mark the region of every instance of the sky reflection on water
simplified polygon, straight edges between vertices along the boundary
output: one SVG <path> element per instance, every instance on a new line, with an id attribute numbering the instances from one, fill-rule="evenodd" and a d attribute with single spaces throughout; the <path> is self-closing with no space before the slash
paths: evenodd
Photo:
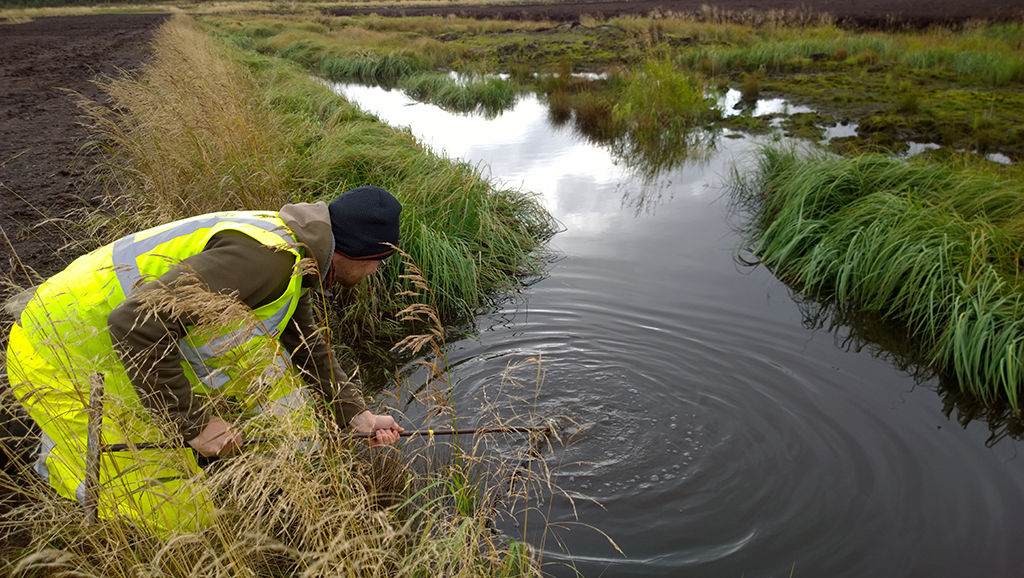
<path id="1" fill-rule="evenodd" d="M 563 488 L 592 496 L 601 503 L 576 502 L 579 518 L 613 537 L 626 555 L 620 555 L 597 533 L 581 527 L 559 534 L 559 541 L 547 540 L 547 561 L 573 563 L 585 576 L 789 576 L 859 577 L 864 576 L 1010 576 L 1019 571 L 1019 539 L 1024 533 L 1024 467 L 1012 439 L 985 449 L 986 427 L 975 423 L 963 429 L 943 416 L 938 395 L 866 351 L 846 351 L 831 332 L 805 329 L 803 315 L 786 288 L 762 268 L 739 268 L 731 258 L 737 240 L 731 227 L 723 185 L 734 161 L 745 167 L 756 143 L 748 139 L 719 139 L 715 155 L 701 163 L 688 162 L 650 182 L 634 176 L 609 152 L 548 124 L 545 106 L 530 95 L 493 120 L 453 115 L 377 88 L 344 86 L 343 94 L 392 125 L 409 127 L 429 147 L 478 165 L 504 185 L 535 191 L 566 229 L 550 242 L 561 258 L 551 265 L 550 276 L 530 288 L 524 297 L 480 318 L 480 334 L 449 346 L 459 414 L 472 415 L 474 400 L 494 388 L 508 364 L 541 354 L 547 375 L 536 409 L 540 415 L 569 414 L 581 424 L 574 445 L 549 456 Z M 573 508 L 565 499 L 553 499 L 542 512 L 554 522 L 572 521 Z M 554 575 L 573 575 L 567 565 L 546 567 Z M 639 197 L 651 202 L 638 212 Z M 527 531 L 538 545 L 541 535 Z"/>

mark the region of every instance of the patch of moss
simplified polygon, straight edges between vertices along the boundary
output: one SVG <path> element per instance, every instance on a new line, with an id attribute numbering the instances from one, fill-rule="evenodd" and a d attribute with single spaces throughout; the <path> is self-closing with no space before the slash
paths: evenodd
<path id="1" fill-rule="evenodd" d="M 801 138 L 812 140 L 822 140 L 825 128 L 835 126 L 836 122 L 832 116 L 818 113 L 793 113 L 783 120 L 782 127 L 786 130 L 786 135 Z"/>
<path id="2" fill-rule="evenodd" d="M 868 72 L 869 67 L 856 72 L 809 75 L 775 75 L 763 82 L 767 90 L 784 95 L 796 103 L 808 105 L 820 111 L 851 119 L 859 124 L 859 133 L 875 135 L 870 139 L 875 142 L 929 142 L 961 149 L 977 149 L 982 152 L 1001 152 L 1013 158 L 1024 158 L 1024 94 L 1014 89 L 968 89 L 947 80 L 896 66 L 886 74 Z"/>
<path id="3" fill-rule="evenodd" d="M 741 114 L 739 115 L 729 116 L 725 117 L 716 123 L 717 127 L 730 129 L 751 134 L 765 134 L 770 133 L 773 129 L 771 122 L 775 115 L 767 115 L 755 116 L 748 114 Z"/>

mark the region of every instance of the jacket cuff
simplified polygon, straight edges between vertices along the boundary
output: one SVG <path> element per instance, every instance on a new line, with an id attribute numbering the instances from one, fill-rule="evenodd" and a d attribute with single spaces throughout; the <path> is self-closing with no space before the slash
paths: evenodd
<path id="1" fill-rule="evenodd" d="M 207 415 L 202 410 L 181 415 L 178 424 L 179 432 L 186 442 L 198 436 L 206 426 L 209 420 Z"/>
<path id="2" fill-rule="evenodd" d="M 367 410 L 366 404 L 362 403 L 346 402 L 348 401 L 339 403 L 337 419 L 339 427 L 343 429 L 347 427 L 349 423 L 354 417 Z"/>

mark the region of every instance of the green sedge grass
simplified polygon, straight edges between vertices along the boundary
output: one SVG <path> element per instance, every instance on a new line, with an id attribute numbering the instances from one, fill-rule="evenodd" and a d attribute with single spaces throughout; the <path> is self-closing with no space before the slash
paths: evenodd
<path id="1" fill-rule="evenodd" d="M 1024 345 L 1024 281 L 1020 271 L 1024 206 L 1024 185 L 1019 177 L 989 170 L 911 163 L 875 154 L 845 160 L 820 154 L 804 156 L 790 149 L 767 148 L 759 156 L 759 165 L 753 176 L 737 177 L 737 202 L 751 211 L 751 221 L 745 233 L 745 246 L 780 278 L 814 299 L 880 315 L 880 320 L 906 328 L 910 336 L 921 345 L 920 359 L 929 366 L 952 373 L 963 388 L 985 405 L 1005 401 L 1019 415 L 1022 381 L 1021 350 Z"/>
<path id="2" fill-rule="evenodd" d="M 434 104 L 447 111 L 458 113 L 469 113 L 480 111 L 487 117 L 493 117 L 515 105 L 517 98 L 517 90 L 509 81 L 496 77 L 471 77 L 464 79 L 457 79 L 448 74 L 432 72 L 405 76 L 399 82 L 399 87 L 411 98 L 418 101 Z"/>

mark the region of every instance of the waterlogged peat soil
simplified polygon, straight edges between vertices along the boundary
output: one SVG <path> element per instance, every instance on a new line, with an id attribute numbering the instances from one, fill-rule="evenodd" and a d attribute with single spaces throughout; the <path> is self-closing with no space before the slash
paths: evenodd
<path id="1" fill-rule="evenodd" d="M 90 139 L 72 91 L 102 103 L 105 96 L 93 82 L 97 77 L 135 70 L 150 55 L 146 49 L 155 28 L 169 15 L 146 14 L 142 15 L 106 15 L 42 18 L 24 24 L 0 25 L 0 229 L 0 268 L 14 274 L 15 283 L 28 284 L 16 260 L 45 276 L 57 272 L 83 251 L 72 245 L 61 252 L 60 248 L 80 237 L 72 223 L 64 220 L 104 193 L 93 169 L 100 158 L 99 153 L 80 150 Z"/>

